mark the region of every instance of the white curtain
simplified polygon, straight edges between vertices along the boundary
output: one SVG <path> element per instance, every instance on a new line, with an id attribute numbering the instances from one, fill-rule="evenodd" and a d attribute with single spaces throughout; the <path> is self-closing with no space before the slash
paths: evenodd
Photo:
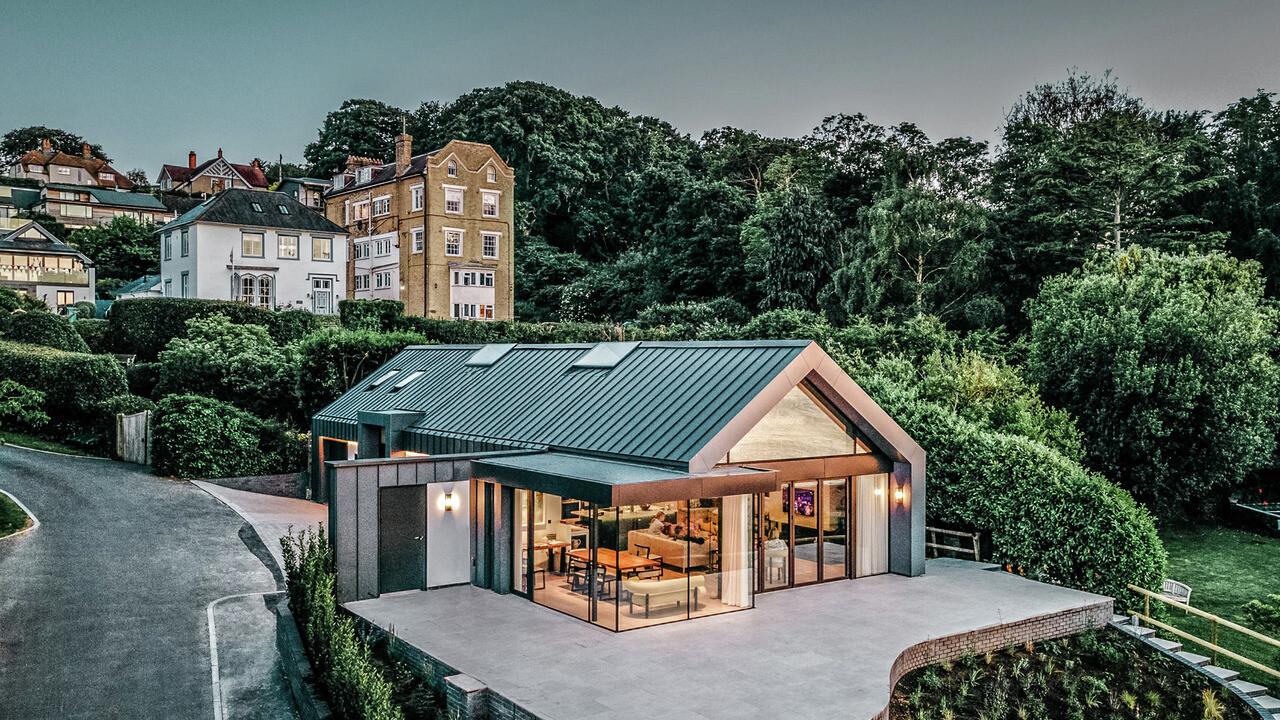
<path id="1" fill-rule="evenodd" d="M 753 582 L 751 557 L 752 521 L 752 497 L 747 495 L 724 496 L 721 511 L 721 528 L 723 543 L 721 550 L 721 603 L 735 607 L 750 607 L 752 603 Z"/>
<path id="2" fill-rule="evenodd" d="M 857 541 L 855 570 L 858 576 L 888 573 L 888 474 L 857 476 L 856 517 Z"/>

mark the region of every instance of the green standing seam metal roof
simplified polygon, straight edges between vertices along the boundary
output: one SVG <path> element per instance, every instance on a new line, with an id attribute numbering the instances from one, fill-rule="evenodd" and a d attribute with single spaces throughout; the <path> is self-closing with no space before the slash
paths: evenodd
<path id="1" fill-rule="evenodd" d="M 453 446 L 469 441 L 483 449 L 520 448 L 559 450 L 687 469 L 689 460 L 812 343 L 800 341 L 707 342 L 642 342 L 609 368 L 572 366 L 598 345 L 517 345 L 491 365 L 467 365 L 467 361 L 486 346 L 413 346 L 405 350 L 315 416 L 312 426 L 319 435 L 356 440 L 357 412 L 399 409 L 422 412 L 424 416 L 405 431 L 409 435 L 453 440 Z M 369 391 L 371 382 L 393 368 L 401 373 Z M 423 373 L 397 391 L 394 386 L 413 372 Z"/>
<path id="2" fill-rule="evenodd" d="M 41 194 L 39 190 L 33 189 L 13 187 L 9 187 L 11 194 L 7 197 L 0 197 L 0 205 L 6 205 L 14 207 L 20 210 L 29 210 L 40 202 Z"/>

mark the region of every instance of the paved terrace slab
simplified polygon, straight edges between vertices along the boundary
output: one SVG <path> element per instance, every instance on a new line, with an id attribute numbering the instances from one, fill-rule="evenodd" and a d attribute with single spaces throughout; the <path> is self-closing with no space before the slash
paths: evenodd
<path id="1" fill-rule="evenodd" d="M 284 567 L 280 540 L 291 531 L 296 533 L 308 528 L 314 530 L 317 526 L 327 524 L 327 506 L 304 500 L 233 489 L 202 481 L 192 481 L 192 483 L 225 504 L 252 525 L 272 555 L 282 572 Z"/>
<path id="2" fill-rule="evenodd" d="M 1016 635 L 1008 625 L 1020 623 L 1037 637 L 1070 634 L 1065 619 L 1029 620 L 1064 613 L 1106 621 L 1110 616 L 1110 598 L 1035 582 L 965 561 L 930 560 L 924 577 L 885 575 L 756 595 L 756 609 L 619 633 L 607 631 L 520 598 L 467 586 L 391 594 L 345 606 L 545 720 L 649 720 L 662 715 L 689 720 L 805 718 L 874 718 L 888 705 L 895 660 L 920 655 L 918 644 L 983 629 L 982 636 L 999 648 Z M 955 641 L 970 647 L 972 637 Z"/>

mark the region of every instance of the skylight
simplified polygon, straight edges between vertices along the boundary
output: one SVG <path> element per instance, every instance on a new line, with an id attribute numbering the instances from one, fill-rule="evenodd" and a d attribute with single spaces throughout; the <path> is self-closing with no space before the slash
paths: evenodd
<path id="1" fill-rule="evenodd" d="M 424 374 L 422 371 L 414 371 L 404 378 L 395 384 L 389 392 L 396 392 L 402 389 L 416 379 Z"/>
<path id="2" fill-rule="evenodd" d="M 633 350 L 638 346 L 640 342 L 607 342 L 598 344 L 573 363 L 572 367 L 579 368 L 588 368 L 605 369 L 614 367 Z"/>
<path id="3" fill-rule="evenodd" d="M 373 390 L 401 371 L 398 369 L 393 369 L 374 380 L 373 383 L 368 386 L 367 390 Z"/>
<path id="4" fill-rule="evenodd" d="M 252 202 L 251 205 L 253 211 L 260 213 L 264 212 L 263 208 L 258 202 Z"/>
<path id="5" fill-rule="evenodd" d="M 277 206 L 280 213 L 284 215 L 290 215 L 289 209 L 284 205 L 282 204 Z"/>

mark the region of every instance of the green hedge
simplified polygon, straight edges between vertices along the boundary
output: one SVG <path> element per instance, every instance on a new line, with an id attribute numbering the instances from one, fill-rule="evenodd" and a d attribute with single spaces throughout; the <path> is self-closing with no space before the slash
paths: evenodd
<path id="1" fill-rule="evenodd" d="M 156 473 L 169 476 L 203 478 L 247 476 L 300 471 L 305 469 L 309 444 L 307 436 L 290 431 L 278 423 L 260 419 L 227 403 L 192 395 L 171 395 L 160 401 L 153 416 L 153 442 L 152 465 Z"/>
<path id="2" fill-rule="evenodd" d="M 338 306 L 342 327 L 352 330 L 362 330 L 385 331 L 395 329 L 397 321 L 404 316 L 404 302 L 389 300 L 340 300 Z"/>
<path id="3" fill-rule="evenodd" d="M 298 340 L 321 327 L 322 320 L 306 310 L 274 311 L 237 302 L 181 298 L 135 298 L 115 301 L 109 314 L 110 332 L 118 352 L 136 354 L 141 361 L 153 361 L 172 339 L 186 337 L 186 321 L 193 318 L 220 315 L 227 316 L 233 323 L 259 325 L 267 328 L 276 342 L 285 343 Z"/>
<path id="4" fill-rule="evenodd" d="M 105 400 L 128 393 L 124 370 L 112 356 L 66 352 L 43 346 L 4 341 L 0 341 L 0 377 L 19 378 L 24 384 L 45 394 L 45 400 L 41 410 L 50 415 L 53 430 L 95 429 L 101 405 Z"/>
<path id="5" fill-rule="evenodd" d="M 10 341 L 44 346 L 69 352 L 84 353 L 90 352 L 90 348 L 73 327 L 73 323 L 63 317 L 49 313 L 35 312 L 15 313 L 9 318 L 4 338 Z"/>
<path id="6" fill-rule="evenodd" d="M 356 331 L 330 328 L 311 335 L 298 344 L 298 395 L 300 399 L 302 417 L 309 418 L 408 346 L 427 343 L 427 339 L 421 335 L 405 332 L 382 333 L 370 331 Z"/>
<path id="7" fill-rule="evenodd" d="M 161 364 L 156 362 L 146 363 L 135 362 L 126 368 L 126 374 L 129 394 L 152 399 L 156 399 L 155 390 L 159 382 L 162 368 Z"/>
<path id="8" fill-rule="evenodd" d="M 336 716 L 353 720 L 403 720 L 404 712 L 393 700 L 394 686 L 372 657 L 369 645 L 358 636 L 350 617 L 339 614 L 335 595 L 336 575 L 332 548 L 321 529 L 306 529 L 280 539 L 284 561 L 289 605 L 318 677 L 327 691 L 328 698 Z"/>
<path id="9" fill-rule="evenodd" d="M 1126 583 L 1157 588 L 1164 578 L 1166 555 L 1149 511 L 1136 503 L 1128 492 L 1042 444 L 1026 438 L 985 430 L 932 403 L 916 402 L 890 412 L 928 454 L 928 515 L 935 521 L 982 531 L 990 536 L 996 562 L 1013 566 L 1033 579 L 1060 584 L 1118 598 L 1129 598 Z"/>
<path id="10" fill-rule="evenodd" d="M 109 322 L 103 319 L 80 319 L 70 325 L 76 331 L 92 353 L 100 354 L 113 352 L 109 341 Z"/>

